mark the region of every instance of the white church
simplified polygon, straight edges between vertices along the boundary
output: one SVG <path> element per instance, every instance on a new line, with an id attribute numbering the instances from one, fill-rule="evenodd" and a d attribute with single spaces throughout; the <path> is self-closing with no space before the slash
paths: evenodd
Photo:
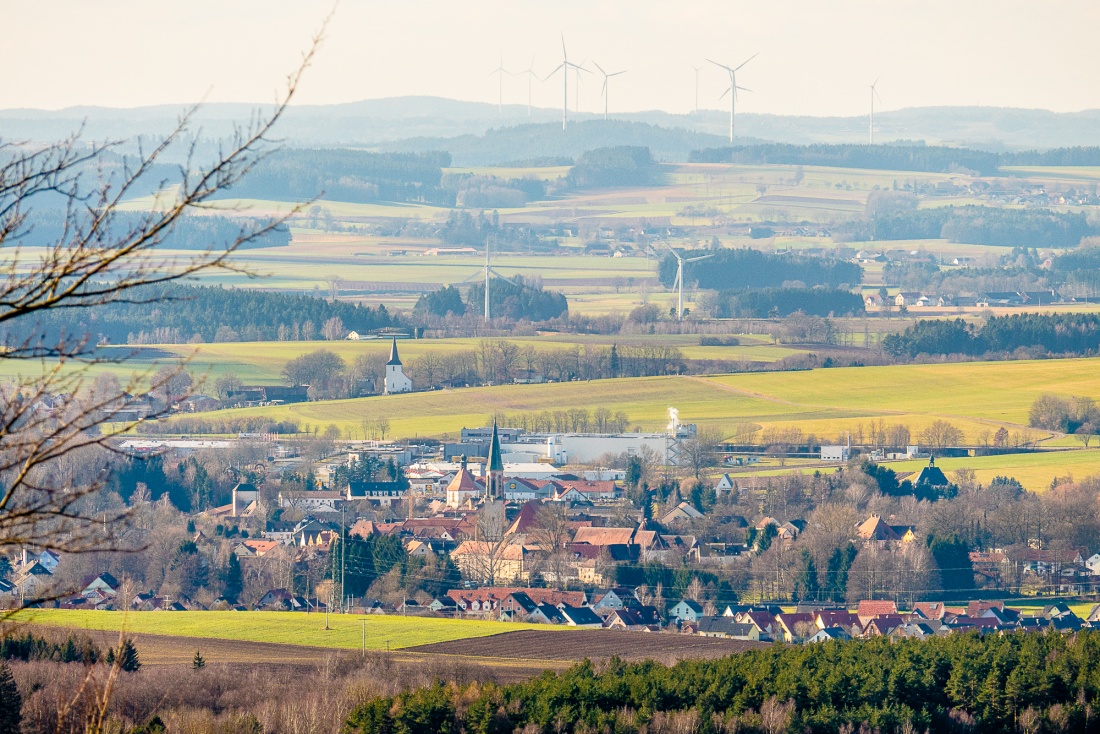
<path id="1" fill-rule="evenodd" d="M 402 364 L 399 358 L 396 337 L 392 342 L 390 358 L 386 366 L 384 382 L 384 394 L 391 394 L 409 392 L 412 390 L 412 383 L 410 379 L 403 374 Z"/>

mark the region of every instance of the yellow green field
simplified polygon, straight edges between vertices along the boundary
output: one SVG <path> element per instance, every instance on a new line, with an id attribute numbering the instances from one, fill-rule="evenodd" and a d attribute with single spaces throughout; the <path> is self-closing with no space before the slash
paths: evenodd
<path id="1" fill-rule="evenodd" d="M 18 621 L 71 628 L 113 631 L 124 630 L 131 635 L 152 634 L 355 649 L 362 647 L 365 624 L 367 649 L 394 649 L 474 637 L 481 637 L 522 629 L 559 629 L 552 626 L 485 621 L 373 615 L 328 615 L 329 630 L 325 629 L 326 617 L 325 613 L 277 612 L 119 612 L 72 610 L 28 610 L 15 615 Z"/>
<path id="2" fill-rule="evenodd" d="M 1098 359 L 889 366 L 707 376 L 661 377 L 531 385 L 508 385 L 226 411 L 218 415 L 264 415 L 276 420 L 296 419 L 304 426 L 337 426 L 349 437 L 359 435 L 364 419 L 387 416 L 393 437 L 454 436 L 463 427 L 482 425 L 495 413 L 541 412 L 596 405 L 627 413 L 632 427 L 658 431 L 666 425 L 668 407 L 677 408 L 683 421 L 714 426 L 729 436 L 738 424 L 753 424 L 763 429 L 793 427 L 829 440 L 843 440 L 847 434 L 869 429 L 872 421 L 907 425 L 917 443 L 919 431 L 936 420 L 946 420 L 962 430 L 968 443 L 979 443 L 1003 426 L 1012 434 L 1072 447 L 1072 440 L 1027 428 L 1029 406 L 1042 393 L 1100 398 Z M 972 466 L 983 480 L 1008 472 L 1033 489 L 1046 487 L 1054 476 L 1100 474 L 1100 450 L 1094 449 L 1055 453 L 948 460 L 944 467 Z"/>

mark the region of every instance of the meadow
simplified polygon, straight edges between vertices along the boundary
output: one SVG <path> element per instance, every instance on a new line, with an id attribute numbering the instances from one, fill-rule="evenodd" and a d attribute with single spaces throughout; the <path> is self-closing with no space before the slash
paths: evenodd
<path id="1" fill-rule="evenodd" d="M 351 649 L 361 649 L 366 631 L 366 648 L 372 650 L 398 649 L 420 645 L 493 635 L 523 629 L 558 629 L 546 626 L 474 620 L 372 615 L 329 615 L 327 621 L 324 613 L 207 611 L 189 612 L 117 612 L 86 610 L 33 609 L 19 612 L 14 618 L 18 621 L 67 628 L 126 632 L 131 635 L 152 634 Z"/>
<path id="2" fill-rule="evenodd" d="M 746 424 L 761 429 L 795 428 L 833 442 L 869 429 L 872 422 L 907 425 L 914 437 L 936 420 L 945 420 L 962 430 L 969 444 L 986 440 L 1001 427 L 1017 435 L 1065 447 L 1074 445 L 1064 437 L 1027 428 L 1028 410 L 1037 396 L 1048 392 L 1064 396 L 1100 396 L 1100 378 L 1096 359 L 1077 359 L 822 369 L 806 371 L 700 376 L 679 376 L 528 385 L 506 385 L 224 411 L 219 416 L 262 415 L 275 419 L 297 419 L 302 426 L 337 426 L 347 437 L 361 437 L 364 421 L 384 416 L 390 420 L 392 437 L 453 437 L 464 427 L 484 425 L 493 414 L 566 410 L 578 405 L 601 406 L 628 414 L 632 428 L 661 431 L 667 423 L 667 408 L 677 408 L 683 421 L 716 428 L 727 438 Z M 949 460 L 945 468 L 972 467 L 983 481 L 999 474 L 1015 475 L 1030 489 L 1045 488 L 1055 476 L 1100 474 L 1100 449 L 1081 449 L 1069 451 Z M 898 465 L 904 471 L 920 469 L 919 463 Z"/>

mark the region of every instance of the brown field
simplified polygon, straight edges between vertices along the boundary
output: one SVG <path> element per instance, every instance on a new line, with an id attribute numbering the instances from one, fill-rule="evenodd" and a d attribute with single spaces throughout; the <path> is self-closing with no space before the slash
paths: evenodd
<path id="1" fill-rule="evenodd" d="M 405 648 L 405 652 L 414 652 L 461 656 L 473 662 L 514 659 L 518 660 L 569 663 L 586 659 L 596 660 L 617 656 L 626 660 L 652 659 L 668 664 L 687 658 L 715 658 L 766 646 L 762 643 L 673 634 L 604 630 L 553 631 L 524 630 L 479 638 L 472 638 Z"/>

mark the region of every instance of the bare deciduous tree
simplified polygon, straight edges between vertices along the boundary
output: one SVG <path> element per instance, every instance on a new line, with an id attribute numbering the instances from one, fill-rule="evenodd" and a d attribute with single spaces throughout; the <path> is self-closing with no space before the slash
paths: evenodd
<path id="1" fill-rule="evenodd" d="M 55 340 L 44 337 L 35 320 L 53 311 L 93 308 L 113 303 L 152 303 L 166 300 L 158 286 L 212 271 L 246 272 L 230 259 L 237 248 L 270 232 L 297 210 L 269 220 L 246 220 L 230 240 L 186 256 L 162 248 L 179 222 L 201 210 L 212 197 L 239 181 L 273 150 L 272 129 L 284 113 L 318 47 L 318 36 L 271 112 L 239 128 L 214 159 L 201 161 L 194 146 L 186 147 L 196 108 L 183 115 L 174 130 L 150 150 L 138 143 L 136 153 L 128 153 L 122 142 L 90 143 L 78 132 L 58 143 L 37 147 L 13 141 L 0 141 L 0 246 L 7 255 L 0 281 L 0 318 L 5 360 L 34 359 L 48 363 L 42 374 L 0 386 L 0 549 L 24 545 L 73 553 L 120 547 L 114 524 L 130 515 L 129 507 L 104 508 L 93 500 L 106 479 L 105 470 L 90 480 L 70 484 L 54 469 L 65 456 L 114 449 L 111 439 L 168 406 L 156 406 L 152 415 L 140 414 L 133 394 L 146 391 L 175 399 L 182 383 L 180 369 L 143 376 L 116 390 L 90 389 L 92 366 L 105 362 L 86 335 L 66 335 Z M 59 204 L 62 223 L 58 235 L 36 234 L 34 213 Z M 122 205 L 153 185 L 160 191 L 151 210 L 135 215 Z M 160 172 L 181 146 L 187 153 L 172 182 Z"/>

